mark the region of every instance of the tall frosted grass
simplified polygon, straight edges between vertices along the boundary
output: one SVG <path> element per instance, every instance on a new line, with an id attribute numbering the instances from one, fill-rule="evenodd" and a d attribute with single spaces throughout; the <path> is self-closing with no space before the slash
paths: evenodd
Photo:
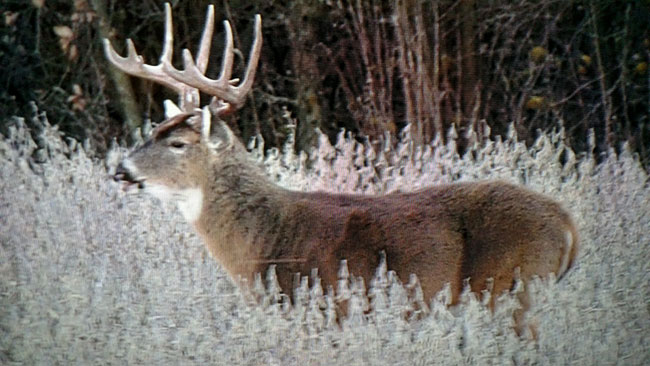
<path id="1" fill-rule="evenodd" d="M 650 365 L 650 195 L 647 175 L 626 149 L 619 157 L 611 153 L 599 164 L 590 156 L 578 157 L 563 143 L 562 132 L 544 135 L 529 149 L 510 136 L 503 141 L 476 141 L 464 156 L 456 155 L 453 137 L 447 145 L 438 140 L 423 148 L 414 146 L 407 132 L 400 143 L 371 147 L 341 135 L 335 147 L 324 139 L 310 157 L 294 155 L 289 148 L 262 155 L 260 143 L 251 150 L 275 181 L 292 189 L 376 193 L 413 189 L 443 182 L 497 178 L 521 184 L 554 197 L 573 213 L 581 233 L 581 249 L 576 266 L 559 282 L 537 280 L 524 284 L 533 290 L 533 306 L 529 315 L 539 331 L 536 343 L 516 337 L 511 328 L 511 313 L 518 305 L 511 295 L 500 297 L 494 315 L 470 293 L 456 309 L 447 309 L 445 291 L 432 301 L 408 295 L 409 280 L 381 270 L 369 286 L 343 278 L 339 290 L 350 298 L 349 319 L 334 321 L 333 299 L 328 290 L 304 285 L 296 290 L 294 306 L 282 302 L 272 274 L 242 295 L 173 208 L 142 195 L 125 195 L 108 178 L 106 163 L 89 158 L 83 147 L 64 140 L 43 115 L 35 114 L 38 129 L 30 132 L 21 119 L 14 119 L 10 135 L 0 140 L 0 363 L 10 365 L 166 364 L 343 365 L 530 365 L 535 364 Z M 416 321 L 405 318 L 424 301 L 430 312 Z M 262 298 L 261 305 L 251 304 L 250 297 Z M 114 151 L 109 166 L 120 152 Z"/>

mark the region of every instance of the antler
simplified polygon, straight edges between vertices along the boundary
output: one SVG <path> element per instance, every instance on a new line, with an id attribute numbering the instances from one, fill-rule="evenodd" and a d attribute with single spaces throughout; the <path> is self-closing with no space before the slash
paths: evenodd
<path id="1" fill-rule="evenodd" d="M 218 78 L 214 80 L 205 76 L 209 55 L 214 26 L 214 5 L 209 5 L 206 17 L 206 22 L 199 47 L 196 63 L 188 49 L 183 50 L 184 71 L 174 68 L 171 62 L 173 50 L 173 29 L 170 3 L 165 3 L 165 29 L 163 49 L 158 66 L 145 64 L 142 56 L 137 54 L 133 42 L 127 38 L 127 57 L 122 57 L 116 52 L 108 39 L 104 39 L 104 46 L 106 55 L 109 61 L 119 69 L 128 74 L 157 82 L 170 88 L 179 94 L 179 106 L 182 111 L 192 113 L 200 106 L 199 90 L 214 97 L 211 104 L 217 114 L 223 114 L 240 107 L 244 104 L 246 96 L 251 89 L 260 55 L 262 42 L 261 29 L 261 17 L 258 13 L 255 18 L 255 36 L 246 70 L 242 82 L 237 78 L 231 79 L 233 63 L 233 40 L 231 27 L 228 21 L 223 21 L 226 32 L 226 46 L 224 51 L 222 68 Z"/>

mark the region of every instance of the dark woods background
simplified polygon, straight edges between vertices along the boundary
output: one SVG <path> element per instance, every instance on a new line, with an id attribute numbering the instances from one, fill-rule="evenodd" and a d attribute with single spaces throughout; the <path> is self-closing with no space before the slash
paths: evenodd
<path id="1" fill-rule="evenodd" d="M 295 129 L 297 149 L 307 149 L 315 143 L 316 126 L 333 139 L 342 127 L 372 141 L 380 141 L 386 131 L 397 133 L 410 121 L 415 140 L 426 143 L 439 134 L 445 139 L 450 128 L 455 127 L 463 150 L 469 128 L 481 135 L 504 135 L 512 124 L 519 138 L 531 144 L 540 130 L 547 131 L 563 126 L 574 150 L 588 151 L 588 132 L 595 131 L 597 154 L 628 142 L 647 167 L 650 161 L 650 71 L 650 0 L 526 0 L 514 2 L 504 0 L 300 1 L 172 1 L 175 37 L 175 65 L 180 68 L 180 50 L 187 47 L 195 54 L 208 3 L 215 3 L 216 21 L 229 19 L 235 32 L 235 44 L 247 59 L 251 41 L 254 14 L 262 13 L 264 44 L 253 92 L 243 109 L 228 122 L 244 141 L 260 133 L 268 146 L 279 146 Z M 101 157 L 114 137 L 125 142 L 145 118 L 157 122 L 163 118 L 162 100 L 177 97 L 159 86 L 123 75 L 108 67 L 100 38 L 109 37 L 117 50 L 125 54 L 125 38 L 131 38 L 148 63 L 158 63 L 163 33 L 163 1 L 145 0 L 3 0 L 0 9 L 0 132 L 5 133 L 13 115 L 29 117 L 33 113 L 31 101 L 70 137 L 89 141 Z M 220 68 L 223 27 L 217 23 L 208 75 L 214 77 Z M 243 70 L 241 56 L 234 75 Z"/>

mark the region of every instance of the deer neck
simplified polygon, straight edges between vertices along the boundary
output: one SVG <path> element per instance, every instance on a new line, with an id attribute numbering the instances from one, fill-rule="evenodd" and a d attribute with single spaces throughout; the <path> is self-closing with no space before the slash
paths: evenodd
<path id="1" fill-rule="evenodd" d="M 287 197 L 287 191 L 272 183 L 255 163 L 244 159 L 233 159 L 212 168 L 212 176 L 208 178 L 201 189 L 202 195 L 201 213 L 194 222 L 194 226 L 215 258 L 233 275 L 247 275 L 258 271 L 265 258 L 271 255 L 273 244 L 277 241 L 273 234 L 269 232 L 273 225 L 281 224 Z"/>

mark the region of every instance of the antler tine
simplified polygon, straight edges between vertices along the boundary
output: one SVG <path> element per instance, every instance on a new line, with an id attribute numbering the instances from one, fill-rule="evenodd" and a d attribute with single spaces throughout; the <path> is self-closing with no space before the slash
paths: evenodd
<path id="1" fill-rule="evenodd" d="M 153 65 L 145 64 L 142 56 L 138 54 L 132 41 L 127 38 L 127 57 L 122 57 L 116 52 L 108 39 L 104 39 L 104 48 L 106 56 L 110 63 L 125 73 L 138 77 L 156 82 L 165 86 L 173 90 L 179 94 L 180 108 L 184 111 L 189 112 L 193 112 L 195 107 L 199 106 L 199 94 L 196 88 L 172 77 L 165 72 L 164 64 L 171 64 L 171 60 L 173 51 L 173 27 L 170 3 L 165 3 L 165 29 L 163 47 L 159 65 Z"/>
<path id="2" fill-rule="evenodd" d="M 231 85 L 230 77 L 232 70 L 233 49 L 232 42 L 232 33 L 228 22 L 224 22 L 226 31 L 226 46 L 224 52 L 224 61 L 221 72 L 220 77 L 216 80 L 206 77 L 201 69 L 197 66 L 188 50 L 183 50 L 184 70 L 175 69 L 169 62 L 162 62 L 163 69 L 168 75 L 181 82 L 196 88 L 225 102 L 237 108 L 242 105 L 245 99 L 246 95 L 250 90 L 252 86 L 257 65 L 260 55 L 262 42 L 261 31 L 261 16 L 256 14 L 255 31 L 255 39 L 251 51 L 244 79 L 238 86 Z"/>
<path id="3" fill-rule="evenodd" d="M 197 59 L 197 65 L 199 70 L 203 73 L 205 73 L 210 53 L 212 39 L 214 27 L 214 5 L 209 5 L 206 17 L 206 22 L 203 33 L 201 39 Z"/>
<path id="4" fill-rule="evenodd" d="M 261 15 L 257 14 L 255 18 L 255 35 L 254 42 L 252 46 L 246 71 L 244 76 L 244 80 L 236 87 L 237 93 L 241 94 L 246 95 L 252 87 L 258 63 L 260 56 L 262 43 L 261 20 Z"/>
<path id="5" fill-rule="evenodd" d="M 226 42 L 223 55 L 222 68 L 219 77 L 215 83 L 223 84 L 224 83 L 228 83 L 232 74 L 232 68 L 234 56 L 233 47 L 233 36 L 231 27 L 229 21 L 225 20 L 224 23 L 224 27 L 226 31 Z"/>
<path id="6" fill-rule="evenodd" d="M 171 63 L 172 56 L 173 52 L 173 43 L 174 39 L 173 34 L 173 22 L 171 10 L 171 6 L 169 3 L 165 3 L 165 27 L 164 34 L 163 49 L 160 58 L 160 65 L 166 61 Z"/>

